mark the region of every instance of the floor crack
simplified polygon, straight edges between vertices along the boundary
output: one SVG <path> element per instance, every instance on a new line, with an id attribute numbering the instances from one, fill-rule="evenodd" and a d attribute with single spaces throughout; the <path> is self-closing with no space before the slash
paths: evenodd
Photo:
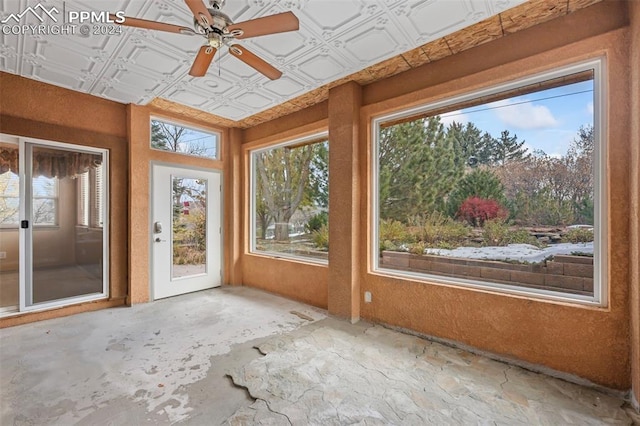
<path id="1" fill-rule="evenodd" d="M 511 368 L 510 364 L 509 366 L 508 364 L 507 367 L 503 372 L 505 380 L 504 382 L 500 383 L 500 388 L 504 390 L 504 385 L 509 382 L 509 377 L 508 379 L 507 373 Z"/>
<path id="2" fill-rule="evenodd" d="M 291 420 L 286 414 L 273 410 L 267 400 L 261 398 L 257 398 L 257 400 L 259 400 L 265 403 L 266 406 L 269 411 L 274 414 L 280 415 L 286 418 L 289 424 L 289 425 L 293 426 L 293 424 Z"/>

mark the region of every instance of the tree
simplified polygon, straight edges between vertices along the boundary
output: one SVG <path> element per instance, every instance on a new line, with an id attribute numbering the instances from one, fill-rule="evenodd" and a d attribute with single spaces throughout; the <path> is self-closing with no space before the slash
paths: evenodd
<path id="1" fill-rule="evenodd" d="M 524 140 L 519 142 L 516 135 L 510 136 L 509 130 L 503 130 L 499 138 L 493 140 L 491 148 L 491 162 L 496 165 L 503 165 L 510 161 L 517 161 L 525 159 L 530 155 L 527 149 L 524 145 L 525 141 Z"/>
<path id="2" fill-rule="evenodd" d="M 456 153 L 456 163 L 464 167 L 469 164 L 472 157 L 476 160 L 478 165 L 486 165 L 491 163 L 491 150 L 493 146 L 493 139 L 488 132 L 483 132 L 472 123 L 469 122 L 463 125 L 454 121 L 447 128 L 447 138 L 451 139 Z"/>
<path id="3" fill-rule="evenodd" d="M 207 149 L 205 145 L 193 140 L 187 139 L 195 133 L 187 128 L 160 121 L 151 120 L 151 146 L 154 148 L 191 155 L 202 156 L 206 156 Z"/>
<path id="4" fill-rule="evenodd" d="M 594 191 L 593 168 L 593 155 L 594 139 L 593 126 L 582 126 L 565 154 L 559 158 L 550 156 L 542 151 L 537 151 L 521 159 L 509 162 L 495 170 L 504 186 L 509 208 L 517 223 L 525 225 L 565 225 L 577 222 L 593 225 L 593 201 Z"/>
<path id="5" fill-rule="evenodd" d="M 407 221 L 412 216 L 420 215 L 445 208 L 445 198 L 463 174 L 463 165 L 457 161 L 453 138 L 447 138 L 439 116 L 393 125 L 381 130 L 379 150 L 379 184 L 380 218 Z"/>
<path id="6" fill-rule="evenodd" d="M 464 176 L 459 182 L 448 198 L 448 211 L 451 216 L 455 216 L 459 210 L 462 203 L 470 197 L 476 197 L 481 199 L 494 200 L 501 204 L 505 203 L 504 187 L 495 173 L 488 169 L 476 169 Z"/>
<path id="7" fill-rule="evenodd" d="M 307 203 L 318 207 L 328 208 L 329 198 L 329 178 L 328 171 L 329 151 L 328 141 L 312 144 L 313 153 L 310 165 L 309 184 L 309 190 L 305 193 L 309 195 Z"/>
<path id="8" fill-rule="evenodd" d="M 256 157 L 257 184 L 261 189 L 264 202 L 269 214 L 275 222 L 275 240 L 280 241 L 285 241 L 289 239 L 289 221 L 304 199 L 308 185 L 311 167 L 311 161 L 314 150 L 312 145 L 307 145 L 300 147 L 292 148 L 286 147 L 273 149 L 259 153 Z"/>

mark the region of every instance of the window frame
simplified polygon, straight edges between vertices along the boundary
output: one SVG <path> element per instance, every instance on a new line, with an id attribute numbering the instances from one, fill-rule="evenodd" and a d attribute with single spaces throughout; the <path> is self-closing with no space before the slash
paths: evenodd
<path id="1" fill-rule="evenodd" d="M 222 132 L 197 126 L 197 125 L 183 123 L 177 120 L 170 119 L 163 117 L 151 115 L 149 118 L 149 149 L 155 151 L 179 155 L 194 158 L 199 158 L 207 160 L 220 161 L 222 160 Z M 152 121 L 159 121 L 173 126 L 180 127 L 190 130 L 208 134 L 215 136 L 217 138 L 215 157 L 191 154 L 187 153 L 161 149 L 152 146 Z"/>
<path id="2" fill-rule="evenodd" d="M 254 171 L 256 166 L 256 158 L 258 154 L 272 150 L 289 146 L 295 147 L 320 143 L 324 141 L 329 142 L 329 135 L 328 130 L 324 131 L 318 132 L 306 136 L 289 139 L 275 144 L 248 150 L 249 164 L 249 201 L 248 205 L 249 209 L 249 231 L 248 254 L 273 258 L 278 258 L 322 265 L 327 266 L 329 262 L 328 259 L 321 259 L 308 256 L 264 250 L 256 250 L 256 207 L 255 203 L 256 195 L 257 176 Z"/>
<path id="3" fill-rule="evenodd" d="M 371 134 L 370 185 L 371 189 L 370 204 L 371 211 L 369 256 L 370 260 L 369 273 L 390 277 L 407 279 L 431 284 L 450 285 L 539 299 L 602 307 L 608 307 L 607 254 L 608 214 L 606 161 L 607 155 L 607 128 L 606 115 L 607 89 L 606 58 L 601 56 L 502 83 L 457 95 L 434 100 L 421 105 L 371 117 Z M 386 123 L 420 115 L 425 115 L 437 110 L 437 114 L 443 114 L 449 111 L 455 111 L 459 105 L 471 101 L 577 73 L 593 70 L 594 103 L 593 124 L 595 137 L 593 158 L 594 186 L 594 289 L 593 296 L 587 296 L 541 289 L 537 289 L 470 279 L 447 277 L 442 275 L 387 269 L 380 266 L 379 249 L 379 143 L 380 128 Z"/>

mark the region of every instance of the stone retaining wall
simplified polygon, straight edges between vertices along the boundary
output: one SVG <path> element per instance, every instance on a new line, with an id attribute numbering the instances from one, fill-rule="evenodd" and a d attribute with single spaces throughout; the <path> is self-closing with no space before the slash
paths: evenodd
<path id="1" fill-rule="evenodd" d="M 503 262 L 486 260 L 457 258 L 432 255 L 419 255 L 401 252 L 383 251 L 379 266 L 384 268 L 484 281 L 586 295 L 593 295 L 593 258 L 584 256 L 556 255 L 552 260 L 537 264 L 515 264 Z"/>

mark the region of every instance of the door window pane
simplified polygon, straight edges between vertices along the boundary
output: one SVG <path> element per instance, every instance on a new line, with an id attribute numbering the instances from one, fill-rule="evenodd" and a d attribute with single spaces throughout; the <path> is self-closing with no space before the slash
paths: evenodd
<path id="1" fill-rule="evenodd" d="M 78 191 L 78 179 L 82 182 L 83 176 L 94 174 L 97 167 L 104 167 L 104 159 L 102 154 L 74 151 L 33 145 L 31 150 L 33 154 L 33 166 L 31 173 L 30 187 L 33 218 L 36 225 L 32 229 L 32 280 L 31 287 L 27 293 L 27 305 L 36 304 L 92 294 L 103 294 L 103 246 L 104 236 L 102 230 L 76 226 L 85 219 L 78 217 L 78 205 L 85 205 L 82 197 L 96 198 L 96 191 L 104 191 L 90 184 Z M 37 226 L 39 224 L 56 226 Z"/>
<path id="2" fill-rule="evenodd" d="M 178 278 L 202 274 L 206 273 L 207 248 L 206 244 L 207 238 L 206 232 L 207 226 L 206 222 L 207 204 L 207 180 L 178 177 L 173 176 L 172 181 L 172 191 L 173 207 L 172 234 L 173 256 L 172 278 Z"/>

